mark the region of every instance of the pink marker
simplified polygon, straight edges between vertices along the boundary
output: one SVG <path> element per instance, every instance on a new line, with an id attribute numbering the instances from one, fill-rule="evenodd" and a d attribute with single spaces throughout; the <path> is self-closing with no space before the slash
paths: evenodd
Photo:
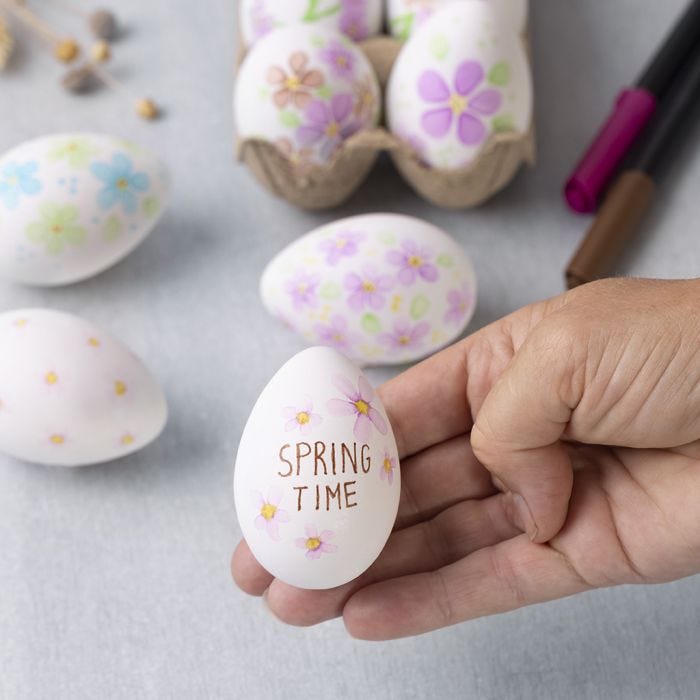
<path id="1" fill-rule="evenodd" d="M 598 133 L 565 185 L 564 196 L 570 208 L 577 212 L 588 213 L 596 210 L 600 197 L 626 155 L 656 111 L 663 108 L 664 97 L 674 77 L 683 66 L 700 40 L 700 0 L 693 0 L 635 86 L 625 89 L 619 94 L 613 111 Z"/>

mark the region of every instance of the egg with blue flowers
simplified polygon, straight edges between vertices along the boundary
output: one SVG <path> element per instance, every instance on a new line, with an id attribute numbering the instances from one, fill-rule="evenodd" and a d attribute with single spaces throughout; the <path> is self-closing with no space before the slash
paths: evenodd
<path id="1" fill-rule="evenodd" d="M 40 286 L 53 286 L 67 284 L 91 277 L 118 262 L 142 242 L 153 229 L 167 205 L 169 188 L 165 166 L 153 155 L 128 141 L 106 135 L 86 133 L 67 133 L 42 137 L 21 144 L 0 157 L 0 277 L 19 283 Z"/>

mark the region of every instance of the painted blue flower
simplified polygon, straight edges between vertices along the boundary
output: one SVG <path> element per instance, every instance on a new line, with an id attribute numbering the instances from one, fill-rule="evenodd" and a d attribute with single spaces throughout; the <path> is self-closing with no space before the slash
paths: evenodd
<path id="1" fill-rule="evenodd" d="M 30 196 L 39 193 L 42 188 L 40 181 L 34 175 L 38 169 L 38 163 L 34 161 L 29 161 L 22 164 L 13 161 L 6 164 L 0 169 L 0 199 L 8 209 L 16 208 L 22 195 Z"/>
<path id="2" fill-rule="evenodd" d="M 135 172 L 131 159 L 123 153 L 118 153 L 113 156 L 111 164 L 103 162 L 96 162 L 91 165 L 90 170 L 105 185 L 98 195 L 98 204 L 102 209 L 107 210 L 120 203 L 126 213 L 134 213 L 137 208 L 137 193 L 146 191 L 149 187 L 149 178 L 146 173 Z"/>

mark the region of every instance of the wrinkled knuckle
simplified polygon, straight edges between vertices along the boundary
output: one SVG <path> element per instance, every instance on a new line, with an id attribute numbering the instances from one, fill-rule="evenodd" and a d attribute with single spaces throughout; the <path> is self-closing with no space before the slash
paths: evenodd
<path id="1" fill-rule="evenodd" d="M 512 602 L 514 608 L 522 607 L 528 603 L 528 599 L 523 589 L 521 580 L 518 574 L 517 568 L 514 562 L 506 555 L 494 548 L 490 550 L 490 565 L 492 569 L 495 580 L 500 582 L 509 598 Z"/>
<path id="2" fill-rule="evenodd" d="M 473 453 L 480 462 L 484 464 L 489 464 L 492 462 L 496 452 L 496 447 L 498 443 L 497 438 L 488 420 L 485 416 L 480 416 L 475 423 L 472 429 L 470 437 L 470 442 Z"/>
<path id="3" fill-rule="evenodd" d="M 436 611 L 439 617 L 436 627 L 446 627 L 451 625 L 458 621 L 455 616 L 455 612 L 449 592 L 449 588 L 445 579 L 445 575 L 443 570 L 439 569 L 429 575 L 430 584 L 432 588 L 432 598 L 435 603 Z"/>

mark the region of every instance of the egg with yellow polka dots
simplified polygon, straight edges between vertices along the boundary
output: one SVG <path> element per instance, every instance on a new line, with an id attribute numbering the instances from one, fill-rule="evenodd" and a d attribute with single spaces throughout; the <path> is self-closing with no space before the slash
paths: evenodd
<path id="1" fill-rule="evenodd" d="M 114 460 L 143 448 L 158 436 L 166 423 L 167 409 L 164 394 L 155 379 L 139 358 L 112 336 L 89 322 L 67 313 L 43 309 L 29 309 L 0 313 L 0 451 L 25 461 L 57 466 L 74 467 Z"/>

